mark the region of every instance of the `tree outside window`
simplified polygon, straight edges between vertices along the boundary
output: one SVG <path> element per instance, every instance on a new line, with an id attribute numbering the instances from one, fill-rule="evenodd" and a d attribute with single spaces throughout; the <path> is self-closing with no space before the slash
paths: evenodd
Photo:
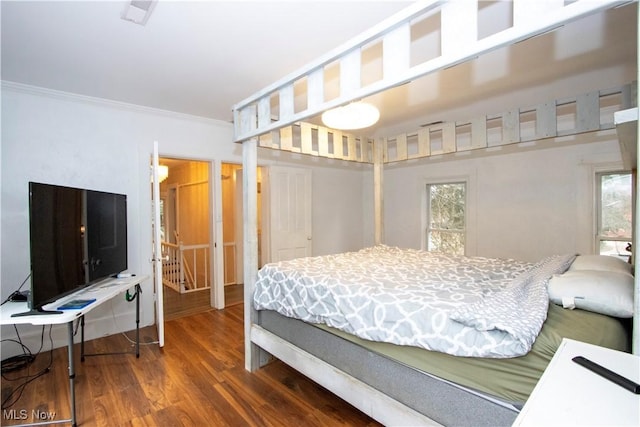
<path id="1" fill-rule="evenodd" d="M 428 224 L 427 229 L 427 250 L 461 255 L 465 254 L 465 217 L 466 195 L 466 183 L 427 184 L 427 191 L 428 204 L 427 209 Z"/>
<path id="2" fill-rule="evenodd" d="M 617 256 L 627 260 L 631 254 L 627 249 L 632 237 L 632 174 L 624 172 L 608 172 L 597 174 L 598 190 L 598 217 L 597 246 L 599 254 Z"/>

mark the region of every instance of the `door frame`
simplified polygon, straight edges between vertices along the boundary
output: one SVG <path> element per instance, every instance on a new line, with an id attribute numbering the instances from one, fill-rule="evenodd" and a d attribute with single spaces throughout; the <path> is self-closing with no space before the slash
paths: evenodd
<path id="1" fill-rule="evenodd" d="M 164 301 L 163 294 L 164 290 L 162 280 L 162 260 L 160 234 L 160 202 L 159 177 L 158 170 L 159 163 L 158 142 L 154 140 L 151 161 L 152 177 L 151 188 L 151 198 L 153 221 L 152 239 L 151 240 L 153 251 L 153 273 L 155 293 L 155 316 L 158 338 L 159 347 L 163 347 L 165 342 L 164 331 Z"/>
<path id="2" fill-rule="evenodd" d="M 222 261 L 222 243 L 217 241 L 217 236 L 222 237 L 221 192 L 221 179 L 220 174 L 215 172 L 221 170 L 221 161 L 208 158 L 202 158 L 180 155 L 173 155 L 169 153 L 159 153 L 159 159 L 174 159 L 188 162 L 189 161 L 206 163 L 208 172 L 209 182 L 209 199 L 208 214 L 210 227 L 209 234 L 210 249 L 209 254 L 209 278 L 211 285 L 209 296 L 210 306 L 217 309 L 224 308 L 224 298 L 223 277 L 220 271 L 223 266 Z"/>
<path id="3" fill-rule="evenodd" d="M 270 245 L 269 186 L 269 167 L 258 164 L 256 174 L 259 175 L 257 201 L 258 209 L 261 213 L 260 218 L 260 231 L 258 268 L 270 261 L 269 252 Z M 244 199 L 243 194 L 243 175 L 244 171 L 241 163 L 231 162 L 223 162 L 223 163 L 241 166 L 234 170 L 236 184 L 234 190 L 234 213 L 235 217 L 234 226 L 234 230 L 236 246 L 236 283 L 240 282 L 244 285 L 244 233 L 243 210 Z"/>

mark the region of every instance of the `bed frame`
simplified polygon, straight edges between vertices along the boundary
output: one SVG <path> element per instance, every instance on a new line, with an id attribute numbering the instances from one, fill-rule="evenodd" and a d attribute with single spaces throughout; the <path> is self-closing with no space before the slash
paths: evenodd
<path id="1" fill-rule="evenodd" d="M 502 141 L 487 141 L 486 126 L 491 117 L 470 121 L 471 144 L 460 146 L 451 134 L 451 124 L 442 124 L 443 144 L 435 151 L 430 143 L 428 131 L 418 131 L 391 138 L 374 140 L 364 135 L 348 134 L 305 122 L 326 110 L 396 87 L 433 72 L 459 64 L 485 53 L 555 29 L 563 24 L 629 2 L 610 0 L 580 0 L 565 5 L 564 0 L 539 1 L 513 0 L 513 26 L 477 41 L 478 5 L 475 0 L 459 1 L 424 0 L 419 1 L 309 64 L 234 106 L 235 142 L 243 144 L 244 242 L 245 312 L 245 368 L 254 371 L 274 355 L 385 425 L 437 425 L 443 408 L 419 412 L 405 404 L 306 350 L 261 325 L 260 314 L 252 308 L 252 298 L 258 266 L 257 211 L 256 176 L 258 146 L 318 156 L 372 164 L 374 177 L 374 243 L 383 243 L 383 169 L 385 163 L 479 148 L 561 136 L 550 117 L 556 110 L 557 101 L 552 108 L 544 105 L 532 107 L 537 117 L 535 133 L 528 137 L 520 134 L 519 111 L 508 112 L 501 116 Z M 441 22 L 441 55 L 410 66 L 410 38 L 412 22 L 439 11 Z M 621 141 L 626 165 L 637 168 L 635 149 L 637 138 L 637 91 L 634 87 L 620 89 L 621 104 L 626 109 L 620 117 L 630 142 Z M 360 80 L 362 48 L 375 42 L 382 42 L 383 78 L 364 86 Z M 603 124 L 594 119 L 594 94 L 585 94 L 570 100 L 584 116 L 572 133 L 588 132 L 602 129 Z M 340 96 L 330 100 L 324 99 L 323 68 L 339 63 Z M 640 284 L 636 276 L 633 330 L 633 350 L 637 355 L 640 351 Z M 294 84 L 306 90 L 306 106 L 301 110 L 294 107 Z M 502 412 L 491 401 L 483 406 L 490 414 Z M 636 227 L 633 242 L 640 241 Z M 417 147 L 412 153 L 407 149 L 412 143 Z"/>

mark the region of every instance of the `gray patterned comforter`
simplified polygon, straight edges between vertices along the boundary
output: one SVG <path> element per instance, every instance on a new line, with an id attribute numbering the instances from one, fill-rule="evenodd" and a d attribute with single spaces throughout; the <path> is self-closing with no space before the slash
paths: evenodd
<path id="1" fill-rule="evenodd" d="M 255 308 L 274 310 L 283 315 L 314 323 L 322 323 L 365 339 L 419 347 L 460 356 L 501 358 L 521 356 L 529 351 L 546 318 L 548 304 L 547 281 L 552 274 L 564 272 L 574 259 L 574 255 L 553 256 L 534 264 L 512 260 L 457 256 L 379 245 L 355 252 L 297 259 L 265 265 L 258 273 L 254 299 Z"/>

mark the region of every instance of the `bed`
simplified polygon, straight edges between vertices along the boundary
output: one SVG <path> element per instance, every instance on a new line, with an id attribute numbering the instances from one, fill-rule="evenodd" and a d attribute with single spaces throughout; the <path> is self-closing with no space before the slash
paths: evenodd
<path id="1" fill-rule="evenodd" d="M 253 305 L 258 273 L 256 178 L 257 148 L 263 147 L 372 165 L 374 189 L 374 241 L 377 246 L 384 243 L 383 193 L 384 165 L 389 162 L 409 161 L 421 157 L 473 150 L 614 128 L 613 123 L 603 123 L 597 112 L 602 98 L 613 93 L 605 91 L 580 95 L 569 101 L 575 106 L 576 126 L 568 131 L 556 128 L 557 101 L 517 111 L 510 111 L 499 117 L 501 141 L 490 141 L 486 136 L 495 116 L 467 122 L 472 136 L 466 145 L 458 145 L 455 135 L 456 122 L 435 125 L 442 136 L 442 143 L 436 147 L 429 139 L 429 129 L 412 130 L 392 138 L 377 139 L 328 129 L 314 123 L 305 122 L 324 111 L 407 83 L 422 76 L 460 63 L 497 48 L 525 40 L 577 19 L 625 3 L 616 1 L 549 2 L 538 8 L 539 2 L 515 0 L 513 26 L 478 41 L 477 26 L 478 3 L 433 1 L 418 2 L 315 61 L 234 106 L 235 141 L 243 145 L 244 241 L 245 278 L 245 298 L 245 367 L 253 371 L 274 357 L 282 360 L 385 425 L 510 425 L 563 336 L 629 351 L 629 332 L 633 321 L 633 348 L 639 347 L 638 316 L 621 321 L 619 310 L 626 316 L 638 313 L 637 285 L 631 275 L 624 271 L 624 308 L 616 307 L 610 314 L 594 313 L 594 307 L 582 307 L 583 300 L 555 292 L 586 280 L 573 270 L 574 260 L 564 273 L 562 267 L 543 280 L 548 294 L 537 293 L 536 311 L 543 314 L 535 338 L 515 339 L 522 354 L 495 358 L 452 355 L 412 345 L 410 355 L 393 353 L 398 345 L 353 335 L 353 331 L 336 329 L 340 322 L 328 324 L 289 313 L 282 314 L 276 309 Z M 411 63 L 408 39 L 412 24 L 426 14 L 435 14 L 441 19 L 441 54 L 420 63 Z M 360 54 L 363 48 L 381 42 L 383 78 L 373 82 L 361 82 Z M 332 64 L 340 64 L 340 95 L 330 99 L 324 99 L 323 69 Z M 624 88 L 616 92 L 621 110 L 637 106 L 637 91 Z M 471 319 L 480 301 L 457 307 L 458 320 L 483 323 L 484 319 Z M 504 364 L 523 363 L 514 368 L 520 377 L 519 387 L 486 381 L 509 376 L 510 369 Z M 527 135 L 521 134 L 521 119 L 529 113 L 534 115 L 535 128 Z M 602 273 L 596 273 L 592 279 L 595 296 L 602 297 Z M 480 363 L 480 370 L 463 378 L 470 360 Z M 426 352 L 435 359 L 421 367 L 413 364 Z M 302 108 L 295 104 L 302 86 L 306 103 Z M 464 368 L 445 369 L 450 364 L 462 361 Z M 535 359 L 535 368 L 524 359 Z M 554 331 L 554 324 L 567 328 Z M 594 332 L 602 327 L 593 337 L 584 332 Z M 637 161 L 634 157 L 629 163 L 635 167 Z M 588 325 L 585 331 L 575 325 Z M 461 27 L 460 20 L 471 23 Z"/>
<path id="2" fill-rule="evenodd" d="M 378 245 L 349 253 L 297 259 L 265 265 L 259 272 L 253 299 L 253 306 L 259 310 L 259 336 L 271 334 L 333 366 L 420 414 L 428 414 L 430 420 L 443 425 L 511 425 L 563 338 L 570 338 L 624 351 L 631 349 L 627 320 L 631 315 L 633 278 L 627 263 L 602 257 L 553 256 L 536 263 L 478 257 L 465 257 Z M 590 309 L 569 310 L 560 305 L 574 294 L 571 282 L 580 275 L 583 296 L 587 281 L 592 280 L 594 292 L 579 303 Z M 448 324 L 442 316 L 459 319 Z M 435 400 L 424 396 L 439 396 Z"/>

